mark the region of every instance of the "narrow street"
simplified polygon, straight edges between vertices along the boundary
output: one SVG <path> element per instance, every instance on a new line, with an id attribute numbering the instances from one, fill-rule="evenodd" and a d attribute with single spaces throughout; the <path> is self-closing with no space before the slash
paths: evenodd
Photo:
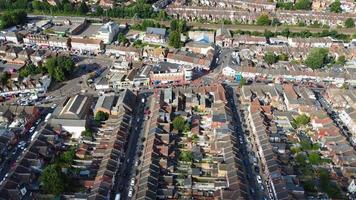
<path id="1" fill-rule="evenodd" d="M 233 114 L 233 123 L 235 127 L 236 134 L 239 139 L 240 142 L 238 147 L 240 151 L 241 159 L 243 160 L 243 164 L 247 181 L 247 187 L 249 191 L 247 191 L 252 199 L 261 199 L 264 195 L 263 193 L 259 191 L 259 187 L 257 187 L 257 185 L 252 163 L 250 163 L 249 158 L 249 153 L 246 146 L 246 140 L 243 128 L 243 124 L 241 115 L 240 110 L 240 106 L 237 99 L 236 87 L 230 86 L 229 85 L 225 87 L 227 94 L 229 106 L 230 107 Z"/>
<path id="2" fill-rule="evenodd" d="M 128 195 L 130 187 L 130 183 L 131 179 L 136 177 L 136 172 L 139 162 L 139 156 L 142 150 L 141 146 L 142 146 L 144 134 L 145 134 L 145 129 L 147 125 L 147 120 L 144 120 L 144 113 L 145 105 L 150 105 L 150 98 L 146 98 L 149 96 L 149 93 L 142 92 L 138 95 L 137 102 L 137 109 L 136 109 L 132 119 L 131 130 L 131 135 L 130 135 L 126 152 L 123 162 L 120 168 L 120 172 L 117 175 L 114 188 L 115 193 L 121 193 L 121 199 L 130 199 Z M 142 98 L 144 98 L 146 102 L 142 103 Z M 113 197 L 116 195 L 114 193 Z"/>

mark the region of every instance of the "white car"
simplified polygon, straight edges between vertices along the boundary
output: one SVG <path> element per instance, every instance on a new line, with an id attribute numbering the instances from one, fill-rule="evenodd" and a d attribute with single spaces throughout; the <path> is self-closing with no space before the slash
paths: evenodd
<path id="1" fill-rule="evenodd" d="M 54 104 L 50 107 L 53 109 L 57 107 L 57 104 Z"/>
<path id="2" fill-rule="evenodd" d="M 29 131 L 31 134 L 35 129 L 35 127 L 31 127 Z"/>
<path id="3" fill-rule="evenodd" d="M 130 197 L 130 199 L 133 195 L 133 189 L 131 187 L 128 193 L 128 197 Z"/>
<path id="4" fill-rule="evenodd" d="M 260 175 L 255 176 L 257 177 L 257 182 L 261 184 L 262 184 L 262 179 Z"/>
<path id="5" fill-rule="evenodd" d="M 134 186 L 135 184 L 135 178 L 132 178 L 130 184 L 130 186 Z"/>

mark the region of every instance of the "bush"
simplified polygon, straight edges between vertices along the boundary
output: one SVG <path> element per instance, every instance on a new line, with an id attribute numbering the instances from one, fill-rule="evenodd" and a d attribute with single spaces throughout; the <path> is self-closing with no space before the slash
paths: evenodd
<path id="1" fill-rule="evenodd" d="M 347 18 L 344 24 L 346 28 L 354 28 L 355 27 L 355 23 L 353 19 L 352 18 L 348 18 L 348 20 Z"/>
<path id="2" fill-rule="evenodd" d="M 187 123 L 185 119 L 183 117 L 179 116 L 175 118 L 174 117 L 173 123 L 172 121 L 173 127 L 174 129 L 180 131 L 180 132 L 184 131 L 187 127 Z"/>
<path id="3" fill-rule="evenodd" d="M 266 26 L 271 24 L 271 20 L 270 20 L 268 15 L 264 14 L 260 15 L 257 19 L 257 20 L 256 24 L 260 26 Z"/>
<path id="4" fill-rule="evenodd" d="M 192 162 L 193 160 L 193 153 L 190 151 L 182 151 L 179 156 L 181 161 L 188 162 Z"/>
<path id="5" fill-rule="evenodd" d="M 277 57 L 274 53 L 268 52 L 267 52 L 264 57 L 265 62 L 270 65 L 275 63 L 278 62 L 278 55 Z"/>
<path id="6" fill-rule="evenodd" d="M 109 118 L 109 114 L 105 112 L 101 111 L 100 111 L 96 113 L 95 116 L 95 121 L 100 122 L 107 120 Z"/>

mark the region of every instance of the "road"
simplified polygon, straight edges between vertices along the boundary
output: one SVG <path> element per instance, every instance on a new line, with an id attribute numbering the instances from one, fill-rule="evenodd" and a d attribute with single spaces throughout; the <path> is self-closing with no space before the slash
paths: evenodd
<path id="1" fill-rule="evenodd" d="M 125 156 L 124 162 L 120 169 L 120 171 L 117 175 L 115 186 L 115 193 L 121 193 L 121 199 L 130 199 L 128 196 L 129 189 L 131 188 L 130 183 L 132 178 L 135 178 L 136 183 L 136 171 L 138 167 L 135 163 L 140 164 L 139 158 L 142 153 L 143 148 L 140 147 L 144 144 L 142 139 L 145 133 L 145 129 L 148 125 L 147 120 L 144 120 L 144 113 L 145 105 L 151 105 L 151 98 L 147 97 L 151 94 L 148 92 L 142 92 L 138 94 L 137 107 L 134 114 L 131 126 L 132 127 Z M 143 98 L 146 100 L 143 104 L 141 100 Z"/>
<path id="2" fill-rule="evenodd" d="M 241 160 L 243 160 L 243 162 L 246 178 L 248 182 L 246 187 L 251 191 L 247 191 L 252 197 L 252 199 L 262 199 L 262 197 L 265 197 L 263 191 L 260 191 L 260 187 L 257 187 L 258 184 L 256 182 L 256 176 L 254 172 L 254 166 L 250 163 L 249 158 L 249 153 L 247 149 L 247 142 L 246 144 L 247 139 L 245 137 L 245 131 L 243 127 L 243 120 L 240 110 L 240 104 L 237 99 L 238 95 L 237 97 L 236 87 L 230 86 L 229 85 L 225 87 L 227 94 L 228 102 L 234 117 L 233 118 L 233 123 L 235 127 L 236 134 L 239 139 L 239 145 L 238 147 L 240 151 Z"/>
<path id="3" fill-rule="evenodd" d="M 8 152 L 8 156 L 6 160 L 0 164 L 0 178 L 1 182 L 0 184 L 6 179 L 5 175 L 8 174 L 11 168 L 18 160 L 23 153 L 29 145 L 31 141 L 30 140 L 32 135 L 37 131 L 39 131 L 44 124 L 44 121 L 45 117 L 48 113 L 53 111 L 53 109 L 46 108 L 42 108 L 40 117 L 38 118 L 39 122 L 36 126 L 36 124 L 32 125 L 35 127 L 34 131 L 31 132 L 33 133 L 27 132 L 23 135 L 21 135 L 20 134 L 18 143 L 9 151 Z M 21 143 L 21 141 L 25 142 L 24 149 L 18 148 L 17 146 L 20 141 Z"/>
<path id="4" fill-rule="evenodd" d="M 54 103 L 58 104 L 63 101 L 66 97 L 70 96 L 74 96 L 74 95 L 79 93 L 84 90 L 88 94 L 98 94 L 93 88 L 88 87 L 87 80 L 87 75 L 91 72 L 96 70 L 100 68 L 107 68 L 112 65 L 113 60 L 108 58 L 100 57 L 77 56 L 73 56 L 80 60 L 76 63 L 77 68 L 72 77 L 68 80 L 62 83 L 51 86 L 50 90 L 45 94 L 48 96 L 53 96 L 54 98 L 50 101 L 50 105 Z"/>
<path id="5" fill-rule="evenodd" d="M 275 27 L 276 26 L 261 26 L 245 24 L 225 24 L 224 27 L 230 30 L 235 31 L 239 30 L 246 31 L 256 31 L 263 32 L 264 30 L 268 30 L 273 32 L 276 31 L 281 31 L 288 27 L 291 32 L 299 32 L 303 31 L 308 30 L 313 33 L 320 32 L 324 30 L 330 30 L 327 28 L 313 28 L 309 27 L 289 26 L 283 25 Z M 194 22 L 188 22 L 187 25 L 193 29 L 202 29 L 206 30 L 207 29 L 216 30 L 221 28 L 221 24 L 204 23 Z M 122 23 L 135 24 L 142 23 L 144 19 L 129 19 L 115 18 L 111 18 L 118 23 Z M 352 35 L 352 34 L 356 33 L 356 28 L 339 28 L 336 30 L 340 33 Z M 27 15 L 30 17 L 40 17 L 49 19 L 53 16 L 42 15 Z M 171 26 L 170 25 L 170 21 L 158 21 L 154 20 L 167 27 Z M 86 17 L 87 19 L 95 21 L 100 21 L 103 19 L 95 17 Z M 81 18 L 76 16 L 66 16 L 67 18 L 70 17 Z M 65 16 L 54 16 L 56 18 L 60 17 L 65 18 Z"/>
<path id="6" fill-rule="evenodd" d="M 339 128 L 341 133 L 345 136 L 350 143 L 350 145 L 354 147 L 355 149 L 355 146 L 352 141 L 351 139 L 352 135 L 345 124 L 342 122 L 337 112 L 333 111 L 333 109 L 330 105 L 318 91 L 314 91 L 317 99 L 321 106 L 328 114 L 330 118 L 334 121 L 335 125 Z"/>

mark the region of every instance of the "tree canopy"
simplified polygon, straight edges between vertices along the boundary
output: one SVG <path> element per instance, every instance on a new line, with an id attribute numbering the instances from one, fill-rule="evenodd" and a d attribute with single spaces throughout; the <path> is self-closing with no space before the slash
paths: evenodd
<path id="1" fill-rule="evenodd" d="M 328 62 L 328 53 L 329 53 L 328 49 L 320 48 L 314 48 L 309 52 L 308 56 L 304 62 L 306 65 L 312 69 L 316 69 L 324 67 Z"/>
<path id="2" fill-rule="evenodd" d="M 336 13 L 341 13 L 342 11 L 341 4 L 339 0 L 335 0 L 331 5 L 330 3 L 330 11 Z"/>
<path id="3" fill-rule="evenodd" d="M 186 121 L 183 117 L 179 116 L 178 116 L 174 118 L 173 123 L 172 121 L 173 127 L 174 129 L 179 131 L 183 131 L 187 122 Z"/>
<path id="4" fill-rule="evenodd" d="M 95 116 L 95 120 L 99 122 L 107 120 L 109 118 L 109 114 L 105 112 L 101 111 L 100 111 L 96 113 Z"/>
<path id="5" fill-rule="evenodd" d="M 187 162 L 192 162 L 193 160 L 193 153 L 190 151 L 182 151 L 182 153 L 181 151 L 179 155 L 180 159 L 181 160 Z"/>
<path id="6" fill-rule="evenodd" d="M 351 18 L 347 18 L 349 19 L 346 19 L 344 24 L 346 28 L 354 28 L 355 27 L 355 23 L 353 19 Z"/>
<path id="7" fill-rule="evenodd" d="M 43 72 L 43 68 L 42 67 L 38 67 L 33 64 L 29 64 L 25 66 L 26 67 L 20 69 L 19 76 L 22 78 L 26 77 L 30 75 L 34 75 L 39 74 Z"/>
<path id="8" fill-rule="evenodd" d="M 271 20 L 270 20 L 268 15 L 264 14 L 260 15 L 257 19 L 256 24 L 260 26 L 266 26 L 271 24 Z"/>
<path id="9" fill-rule="evenodd" d="M 60 57 L 48 58 L 44 66 L 47 71 L 49 75 L 51 75 L 53 79 L 59 82 L 66 80 L 71 74 L 73 72 L 75 65 L 74 61 L 69 57 L 65 56 L 58 56 Z"/>
<path id="10" fill-rule="evenodd" d="M 298 128 L 302 126 L 307 125 L 310 121 L 310 117 L 306 116 L 308 115 L 303 114 L 301 115 L 300 115 L 294 118 L 292 122 L 292 126 L 295 128 Z"/>
<path id="11" fill-rule="evenodd" d="M 265 62 L 270 65 L 275 63 L 278 62 L 278 56 L 273 53 L 269 52 L 267 52 L 264 57 Z"/>
<path id="12" fill-rule="evenodd" d="M 181 47 L 180 32 L 176 31 L 172 31 L 171 33 L 170 31 L 169 38 L 169 45 L 175 48 L 179 48 Z"/>
<path id="13" fill-rule="evenodd" d="M 2 29 L 10 27 L 16 25 L 22 24 L 26 22 L 27 14 L 24 10 L 15 10 L 13 11 L 7 11 L 0 15 L 0 29 Z"/>
<path id="14" fill-rule="evenodd" d="M 298 0 L 295 5 L 295 9 L 300 10 L 311 10 L 312 2 L 309 0 Z"/>
<path id="15" fill-rule="evenodd" d="M 58 195 L 64 192 L 65 190 L 65 181 L 64 176 L 61 172 L 58 166 L 54 164 L 50 164 L 44 169 L 40 177 L 40 181 L 42 182 L 42 187 L 41 189 L 45 192 L 51 194 Z"/>
<path id="16" fill-rule="evenodd" d="M 187 31 L 187 27 L 186 22 L 185 20 L 181 20 L 173 19 L 170 24 L 170 30 L 172 31 L 176 31 L 182 33 L 186 32 Z"/>

